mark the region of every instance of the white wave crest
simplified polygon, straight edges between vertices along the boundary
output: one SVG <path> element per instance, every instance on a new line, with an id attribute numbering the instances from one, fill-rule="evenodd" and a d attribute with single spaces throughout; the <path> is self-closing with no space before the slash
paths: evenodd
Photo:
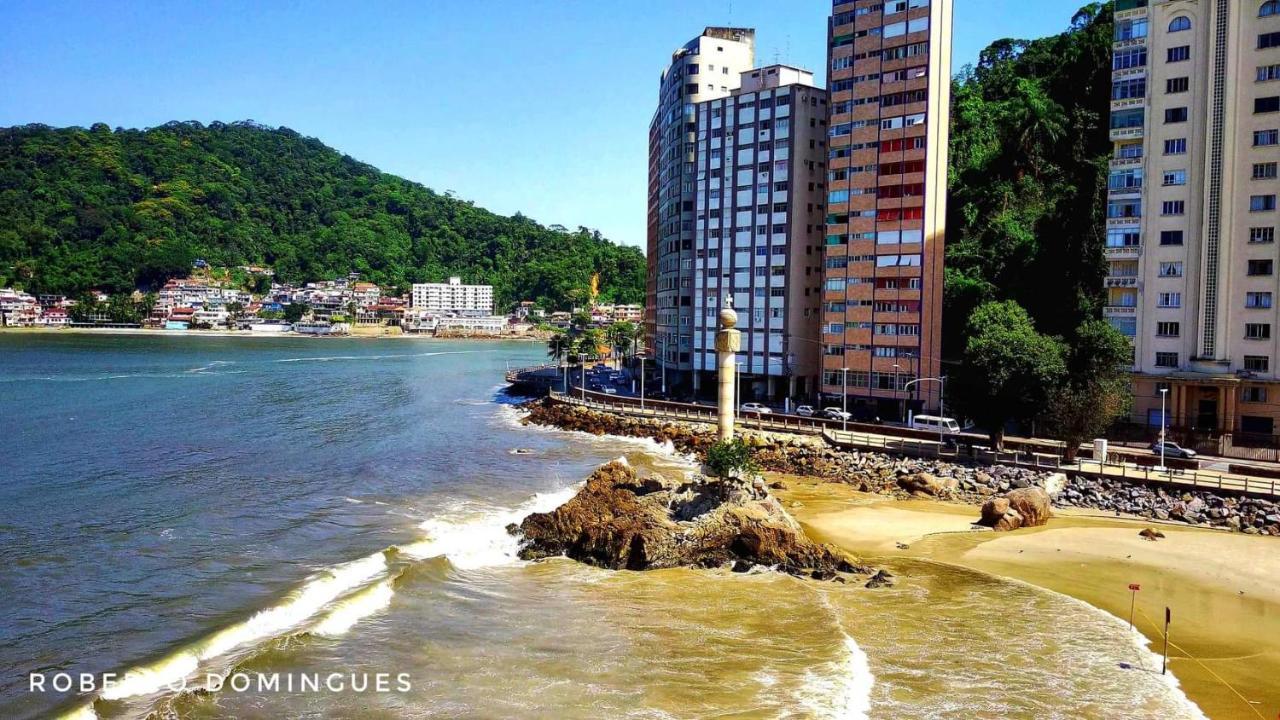
<path id="1" fill-rule="evenodd" d="M 312 632 L 317 635 L 331 638 L 343 635 L 360 621 L 388 607 L 394 593 L 392 579 L 387 579 L 356 593 L 341 602 L 315 625 Z"/>
<path id="2" fill-rule="evenodd" d="M 386 555 L 381 552 L 327 569 L 313 577 L 281 604 L 257 613 L 247 620 L 224 629 L 193 645 L 178 651 L 153 664 L 128 670 L 123 673 L 119 682 L 102 693 L 102 699 L 116 700 L 159 692 L 167 688 L 180 688 L 185 680 L 199 669 L 201 663 L 221 656 L 236 649 L 299 627 L 341 596 L 365 584 L 387 570 Z"/>
<path id="3" fill-rule="evenodd" d="M 796 701 L 816 716 L 835 720 L 865 720 L 870 710 L 872 689 L 875 682 L 866 654 L 852 637 L 843 633 L 844 656 L 813 670 L 806 671 L 802 689 L 797 691 Z"/>
<path id="4" fill-rule="evenodd" d="M 489 507 L 463 506 L 441 517 L 428 519 L 419 526 L 426 532 L 426 539 L 399 547 L 400 552 L 412 558 L 427 559 L 444 556 L 455 567 L 463 570 L 517 564 L 518 539 L 506 531 L 508 525 L 519 522 L 531 513 L 552 511 L 571 498 L 581 484 L 552 493 L 538 494 L 518 507 L 510 509 L 497 509 Z"/>

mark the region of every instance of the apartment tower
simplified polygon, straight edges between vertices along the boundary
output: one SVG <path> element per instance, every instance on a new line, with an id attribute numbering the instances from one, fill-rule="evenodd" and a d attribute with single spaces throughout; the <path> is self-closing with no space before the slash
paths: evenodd
<path id="1" fill-rule="evenodd" d="M 715 344 L 719 312 L 729 298 L 738 314 L 743 346 L 738 357 L 742 400 L 805 401 L 818 391 L 820 303 L 826 166 L 827 92 L 816 86 L 811 72 L 782 64 L 744 71 L 728 97 L 700 101 L 695 106 L 696 147 L 694 175 L 693 334 L 693 391 L 708 394 L 715 388 L 717 366 Z"/>
<path id="2" fill-rule="evenodd" d="M 710 27 L 672 54 L 671 64 L 661 74 L 658 106 L 650 125 L 650 177 L 648 207 L 648 276 L 646 326 L 647 344 L 667 385 L 691 386 L 694 354 L 694 269 L 697 103 L 727 97 L 740 86 L 741 74 L 754 65 L 754 30 L 744 28 Z"/>
<path id="3" fill-rule="evenodd" d="M 851 409 L 858 406 L 885 419 L 909 412 L 938 411 L 942 393 L 940 356 L 951 68 L 952 0 L 852 0 L 835 3 L 829 22 L 829 98 L 828 183 L 821 338 L 823 404 L 840 404 L 846 395 Z"/>
<path id="4" fill-rule="evenodd" d="M 1135 420 L 1159 427 L 1163 406 L 1169 426 L 1240 436 L 1276 434 L 1280 408 L 1276 295 L 1277 164 L 1280 160 L 1280 1 L 1266 0 L 1117 0 L 1110 133 L 1114 146 L 1109 183 L 1105 317 L 1134 342 Z"/>

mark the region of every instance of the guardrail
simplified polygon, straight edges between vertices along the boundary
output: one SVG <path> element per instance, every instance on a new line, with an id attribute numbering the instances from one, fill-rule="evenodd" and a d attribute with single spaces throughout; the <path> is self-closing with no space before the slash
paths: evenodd
<path id="1" fill-rule="evenodd" d="M 521 382 L 522 378 L 520 376 L 552 369 L 560 369 L 562 366 L 558 364 L 551 363 L 542 365 L 510 369 L 506 371 L 505 376 L 506 382 L 511 383 Z"/>
<path id="2" fill-rule="evenodd" d="M 1261 479 L 1229 473 L 1175 468 L 1164 470 L 1124 463 L 1099 463 L 1093 460 L 1079 459 L 1076 464 L 1063 464 L 1060 454 L 1036 452 L 1024 449 L 997 450 L 962 439 L 965 450 L 956 445 L 918 437 L 894 436 L 876 432 L 844 431 L 839 429 L 840 421 L 784 415 L 772 415 L 760 419 L 738 416 L 734 427 L 759 431 L 819 435 L 830 445 L 952 461 L 972 461 L 1045 470 L 1056 470 L 1104 478 L 1233 492 L 1268 497 L 1280 497 L 1280 479 Z M 663 401 L 646 401 L 642 409 L 637 398 L 613 396 L 588 391 L 584 394 L 580 386 L 569 394 L 551 390 L 550 397 L 555 401 L 616 414 L 710 424 L 718 423 L 718 414 L 713 407 Z"/>

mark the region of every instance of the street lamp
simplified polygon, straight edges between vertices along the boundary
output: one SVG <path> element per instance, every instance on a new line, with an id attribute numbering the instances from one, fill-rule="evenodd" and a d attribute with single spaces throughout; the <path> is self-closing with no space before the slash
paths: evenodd
<path id="1" fill-rule="evenodd" d="M 645 375 L 645 361 L 646 357 L 643 355 L 639 356 L 641 370 L 640 377 L 640 407 L 643 413 L 645 406 L 645 395 L 644 391 Z"/>
<path id="2" fill-rule="evenodd" d="M 847 432 L 848 415 L 847 408 L 847 375 L 849 368 L 845 367 L 841 368 L 842 374 L 842 413 L 841 417 L 842 421 L 842 431 Z"/>
<path id="3" fill-rule="evenodd" d="M 741 415 L 741 400 L 742 370 L 743 362 L 735 360 L 734 364 L 736 371 L 735 396 L 735 415 Z"/>
<path id="4" fill-rule="evenodd" d="M 1156 471 L 1163 472 L 1167 471 L 1165 464 L 1165 447 L 1167 420 L 1166 413 L 1166 403 L 1168 388 L 1161 388 L 1160 390 L 1162 403 L 1161 408 L 1160 456 L 1160 464 Z"/>
<path id="5" fill-rule="evenodd" d="M 939 416 L 945 415 L 945 405 L 944 401 L 945 385 L 946 375 L 940 377 L 920 378 L 909 382 L 904 386 L 904 390 L 909 387 L 916 384 L 930 381 L 939 383 L 940 387 L 939 396 Z M 939 424 L 939 443 L 942 444 L 943 440 L 943 427 L 941 421 Z"/>
<path id="6" fill-rule="evenodd" d="M 893 364 L 894 376 L 894 384 L 893 393 L 895 401 L 895 409 L 901 410 L 899 401 L 899 374 L 900 364 Z M 901 418 L 901 411 L 900 416 Z"/>

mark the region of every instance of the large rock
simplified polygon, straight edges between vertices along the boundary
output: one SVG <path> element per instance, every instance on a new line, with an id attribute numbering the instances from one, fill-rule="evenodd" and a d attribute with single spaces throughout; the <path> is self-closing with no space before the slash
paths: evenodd
<path id="1" fill-rule="evenodd" d="M 928 472 L 919 472 L 913 474 L 901 476 L 897 481 L 900 487 L 913 495 L 933 497 L 944 497 L 950 495 L 958 486 L 958 481 L 954 478 L 939 478 Z"/>
<path id="2" fill-rule="evenodd" d="M 1042 487 L 1030 487 L 1013 490 L 1007 495 L 1011 508 L 1019 513 L 1023 518 L 1022 527 L 1036 527 L 1045 525 L 1051 515 L 1051 502 L 1049 496 Z"/>
<path id="3" fill-rule="evenodd" d="M 734 483 L 717 481 L 669 483 L 653 477 L 640 481 L 631 467 L 617 460 L 596 470 L 575 497 L 551 512 L 530 514 L 514 531 L 522 536 L 520 556 L 527 560 L 562 555 L 597 566 L 615 569 L 642 570 L 687 566 L 702 567 L 733 566 L 740 569 L 750 564 L 772 566 L 797 575 L 832 578 L 836 572 L 871 572 L 834 547 L 813 542 L 773 497 L 760 497 L 750 489 Z"/>
<path id="4" fill-rule="evenodd" d="M 990 527 L 997 531 L 1010 531 L 1025 527 L 1033 527 L 1045 525 L 1051 514 L 1049 496 L 1042 488 L 1036 487 L 1013 489 L 1005 496 L 992 497 L 983 503 L 980 523 Z"/>

